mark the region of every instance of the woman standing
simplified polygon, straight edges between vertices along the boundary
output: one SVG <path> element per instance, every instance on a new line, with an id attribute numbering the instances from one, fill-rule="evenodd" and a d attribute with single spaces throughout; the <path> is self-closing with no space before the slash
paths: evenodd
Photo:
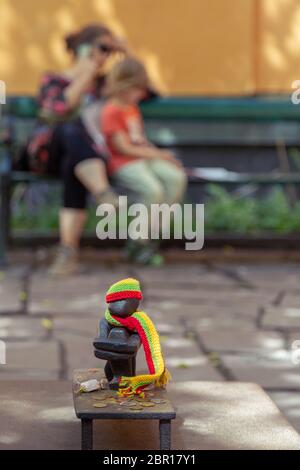
<path id="1" fill-rule="evenodd" d="M 27 147 L 30 170 L 59 176 L 63 183 L 63 203 L 59 214 L 60 226 L 60 243 L 56 257 L 49 271 L 54 275 L 65 275 L 77 272 L 79 244 L 86 218 L 86 199 L 89 191 L 98 203 L 109 202 L 117 206 L 118 197 L 109 186 L 106 171 L 106 146 L 98 127 L 99 99 L 104 83 L 102 69 L 110 54 L 125 51 L 121 43 L 107 27 L 98 24 L 87 26 L 66 38 L 67 50 L 73 55 L 73 62 L 70 68 L 61 73 L 46 73 L 42 78 L 38 99 L 40 114 L 40 121 Z"/>

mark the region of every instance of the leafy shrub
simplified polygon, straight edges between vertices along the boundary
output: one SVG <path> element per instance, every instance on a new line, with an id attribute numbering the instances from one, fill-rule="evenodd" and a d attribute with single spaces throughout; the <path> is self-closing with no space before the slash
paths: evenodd
<path id="1" fill-rule="evenodd" d="M 266 232 L 281 233 L 292 233 L 300 231 L 300 201 L 292 206 L 289 201 L 282 187 L 273 187 L 265 198 L 256 198 L 252 196 L 244 197 L 237 197 L 219 185 L 207 185 L 207 197 L 205 201 L 205 233 L 223 233 L 249 234 Z M 58 216 L 60 200 L 60 188 L 54 188 L 46 191 L 43 186 L 32 185 L 21 194 L 14 193 L 13 204 L 12 225 L 14 229 L 36 230 L 41 231 L 58 229 Z M 95 213 L 95 206 L 91 204 L 88 210 L 88 218 L 85 230 L 95 232 L 96 225 L 99 220 Z"/>

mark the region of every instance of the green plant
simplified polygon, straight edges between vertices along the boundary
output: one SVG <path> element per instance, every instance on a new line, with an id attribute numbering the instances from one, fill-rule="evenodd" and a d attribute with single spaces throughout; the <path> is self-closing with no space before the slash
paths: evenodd
<path id="1" fill-rule="evenodd" d="M 210 185 L 208 188 L 208 198 L 205 204 L 205 227 L 206 233 L 220 232 L 243 233 L 259 233 L 263 232 L 286 233 L 290 233 L 300 231 L 300 201 L 295 206 L 291 206 L 287 197 L 284 191 L 281 187 L 274 187 L 265 198 L 258 199 L 253 197 L 241 198 L 236 198 L 223 188 L 217 185 Z"/>
<path id="2" fill-rule="evenodd" d="M 288 153 L 295 167 L 298 172 L 300 171 L 300 152 L 298 148 L 294 147 L 290 149 Z"/>
<path id="3" fill-rule="evenodd" d="M 208 185 L 208 193 L 209 197 L 205 203 L 205 227 L 206 233 L 217 232 L 248 233 L 255 231 L 256 227 L 256 219 L 255 215 L 256 207 L 256 201 L 252 198 L 239 199 L 235 198 L 225 189 L 218 185 Z"/>
<path id="4" fill-rule="evenodd" d="M 281 233 L 294 233 L 300 231 L 300 201 L 292 207 L 282 187 L 273 187 L 265 198 L 257 198 L 253 196 L 238 198 L 219 185 L 213 184 L 207 186 L 207 196 L 205 202 L 205 234 L 223 232 L 241 234 L 250 234 L 266 232 Z M 34 198 L 19 197 L 13 204 L 12 224 L 13 230 L 33 230 L 42 231 L 58 229 L 58 217 L 60 202 L 60 192 L 53 190 L 46 196 L 37 192 Z M 85 230 L 95 233 L 95 229 L 99 219 L 96 215 L 95 207 L 92 203 L 88 209 L 88 218 Z"/>

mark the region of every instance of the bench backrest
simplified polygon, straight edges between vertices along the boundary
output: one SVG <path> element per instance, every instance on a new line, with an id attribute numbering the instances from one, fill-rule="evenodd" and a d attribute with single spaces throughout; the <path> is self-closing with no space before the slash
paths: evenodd
<path id="1" fill-rule="evenodd" d="M 222 98 L 198 98 L 194 97 L 186 98 L 156 98 L 142 105 L 142 111 L 146 124 L 146 130 L 150 138 L 157 144 L 170 146 L 225 145 L 274 145 L 278 140 L 282 140 L 288 145 L 300 145 L 300 106 L 292 104 L 289 96 L 276 97 Z M 34 96 L 10 96 L 3 108 L 4 118 L 11 120 L 13 129 L 14 139 L 17 145 L 23 143 L 33 126 L 37 115 L 38 106 Z"/>

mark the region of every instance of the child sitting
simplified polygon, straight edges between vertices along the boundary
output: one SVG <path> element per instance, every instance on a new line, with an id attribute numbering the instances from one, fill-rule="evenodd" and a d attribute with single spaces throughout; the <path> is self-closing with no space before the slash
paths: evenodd
<path id="1" fill-rule="evenodd" d="M 108 169 L 110 174 L 116 182 L 129 189 L 136 194 L 138 201 L 147 205 L 164 203 L 173 204 L 182 200 L 186 186 L 186 176 L 181 164 L 169 150 L 163 150 L 156 147 L 148 141 L 144 131 L 143 120 L 138 105 L 145 96 L 149 87 L 149 80 L 143 64 L 131 57 L 127 57 L 113 67 L 107 78 L 107 93 L 109 98 L 101 111 L 101 127 L 111 154 L 108 165 Z M 147 264 L 157 264 L 159 259 L 154 250 L 154 245 L 151 241 L 138 243 L 128 242 L 129 250 L 127 255 L 136 261 Z M 133 251 L 129 248 L 134 246 Z"/>

